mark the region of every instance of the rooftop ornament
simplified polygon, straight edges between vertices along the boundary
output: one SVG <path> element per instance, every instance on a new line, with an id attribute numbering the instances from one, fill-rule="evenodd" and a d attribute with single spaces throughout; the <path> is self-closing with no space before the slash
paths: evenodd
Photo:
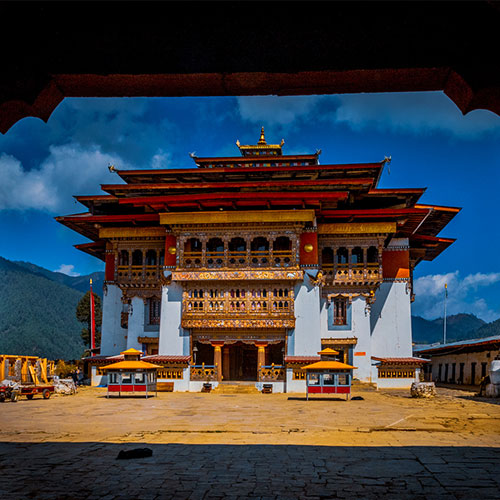
<path id="1" fill-rule="evenodd" d="M 282 155 L 282 148 L 285 142 L 283 138 L 279 144 L 267 144 L 264 131 L 264 127 L 261 127 L 261 131 L 259 140 L 256 145 L 242 145 L 237 139 L 236 144 L 240 150 L 243 156 L 256 155 Z"/>

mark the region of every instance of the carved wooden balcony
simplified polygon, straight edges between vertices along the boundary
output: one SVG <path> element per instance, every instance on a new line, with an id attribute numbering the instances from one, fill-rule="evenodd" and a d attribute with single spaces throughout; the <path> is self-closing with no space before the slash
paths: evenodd
<path id="1" fill-rule="evenodd" d="M 294 303 L 292 297 L 274 297 L 261 298 L 252 297 L 249 293 L 244 297 L 231 297 L 228 292 L 222 297 L 214 298 L 205 293 L 203 297 L 186 297 L 186 292 L 183 301 L 183 317 L 194 317 L 205 316 L 225 318 L 228 317 L 292 317 L 294 316 Z"/>
<path id="2" fill-rule="evenodd" d="M 383 282 L 382 268 L 380 264 L 376 263 L 369 263 L 367 264 L 323 264 L 321 268 L 324 274 L 327 283 L 336 286 L 356 284 L 375 284 Z"/>
<path id="3" fill-rule="evenodd" d="M 158 265 L 148 266 L 138 265 L 140 266 L 134 266 L 118 266 L 117 271 L 117 280 L 119 283 L 138 284 L 153 284 L 157 283 L 160 277 L 160 269 Z"/>
<path id="4" fill-rule="evenodd" d="M 274 291 L 266 291 L 265 296 L 255 296 L 257 291 L 225 290 L 188 290 L 184 292 L 183 300 L 182 319 L 181 323 L 184 328 L 293 328 L 295 324 L 293 290 L 285 290 L 277 288 L 275 296 Z"/>
<path id="5" fill-rule="evenodd" d="M 268 268 L 283 268 L 296 267 L 298 263 L 293 252 L 288 250 L 282 251 L 265 250 L 265 251 L 208 252 L 183 252 L 179 257 L 179 269 L 219 269 Z"/>

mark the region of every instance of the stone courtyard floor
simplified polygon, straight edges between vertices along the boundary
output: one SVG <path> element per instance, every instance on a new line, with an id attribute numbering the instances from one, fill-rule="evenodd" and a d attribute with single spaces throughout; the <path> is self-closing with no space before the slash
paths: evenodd
<path id="1" fill-rule="evenodd" d="M 241 394 L 159 393 L 157 398 L 105 398 L 106 389 L 82 388 L 75 396 L 54 396 L 48 400 L 36 399 L 0 404 L 0 498 L 20 500 L 36 498 L 51 499 L 300 499 L 348 498 L 353 499 L 496 499 L 500 498 L 500 401 L 478 398 L 469 392 L 438 388 L 438 396 L 430 400 L 411 399 L 408 391 L 376 391 L 357 388 L 352 393 L 361 399 L 347 401 L 333 398 L 305 400 L 301 394 Z M 116 461 L 119 451 L 144 447 L 153 450 L 152 457 Z"/>

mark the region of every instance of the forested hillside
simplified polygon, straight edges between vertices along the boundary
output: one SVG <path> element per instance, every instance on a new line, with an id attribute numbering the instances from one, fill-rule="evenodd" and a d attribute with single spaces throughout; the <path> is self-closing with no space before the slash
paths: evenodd
<path id="1" fill-rule="evenodd" d="M 27 263 L 18 264 L 0 257 L 0 277 L 2 285 L 0 289 L 0 353 L 11 354 L 37 355 L 54 359 L 73 359 L 81 357 L 85 347 L 80 337 L 82 325 L 76 320 L 75 313 L 76 305 L 84 293 L 75 288 L 86 282 L 88 290 L 89 277 L 78 277 L 78 279 L 49 271 Z M 102 294 L 102 273 L 95 273 L 97 280 L 100 284 L 95 287 L 95 292 Z M 74 288 L 64 283 L 75 284 Z"/>
<path id="2" fill-rule="evenodd" d="M 487 336 L 479 333 L 483 327 L 488 326 L 484 321 L 471 314 L 458 314 L 447 317 L 447 329 L 446 336 L 447 342 L 450 342 L 483 336 Z M 429 344 L 439 342 L 443 343 L 443 337 L 444 323 L 443 318 L 439 318 L 432 320 L 427 320 L 418 316 L 412 316 L 412 328 L 413 342 L 419 344 Z"/>

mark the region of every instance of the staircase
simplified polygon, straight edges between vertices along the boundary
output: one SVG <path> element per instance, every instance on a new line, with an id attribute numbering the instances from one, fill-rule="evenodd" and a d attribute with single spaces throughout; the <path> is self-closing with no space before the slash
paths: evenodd
<path id="1" fill-rule="evenodd" d="M 213 393 L 224 394 L 258 394 L 259 390 L 255 386 L 255 382 L 241 381 L 227 381 L 225 382 L 220 382 L 218 386 L 212 391 Z"/>

